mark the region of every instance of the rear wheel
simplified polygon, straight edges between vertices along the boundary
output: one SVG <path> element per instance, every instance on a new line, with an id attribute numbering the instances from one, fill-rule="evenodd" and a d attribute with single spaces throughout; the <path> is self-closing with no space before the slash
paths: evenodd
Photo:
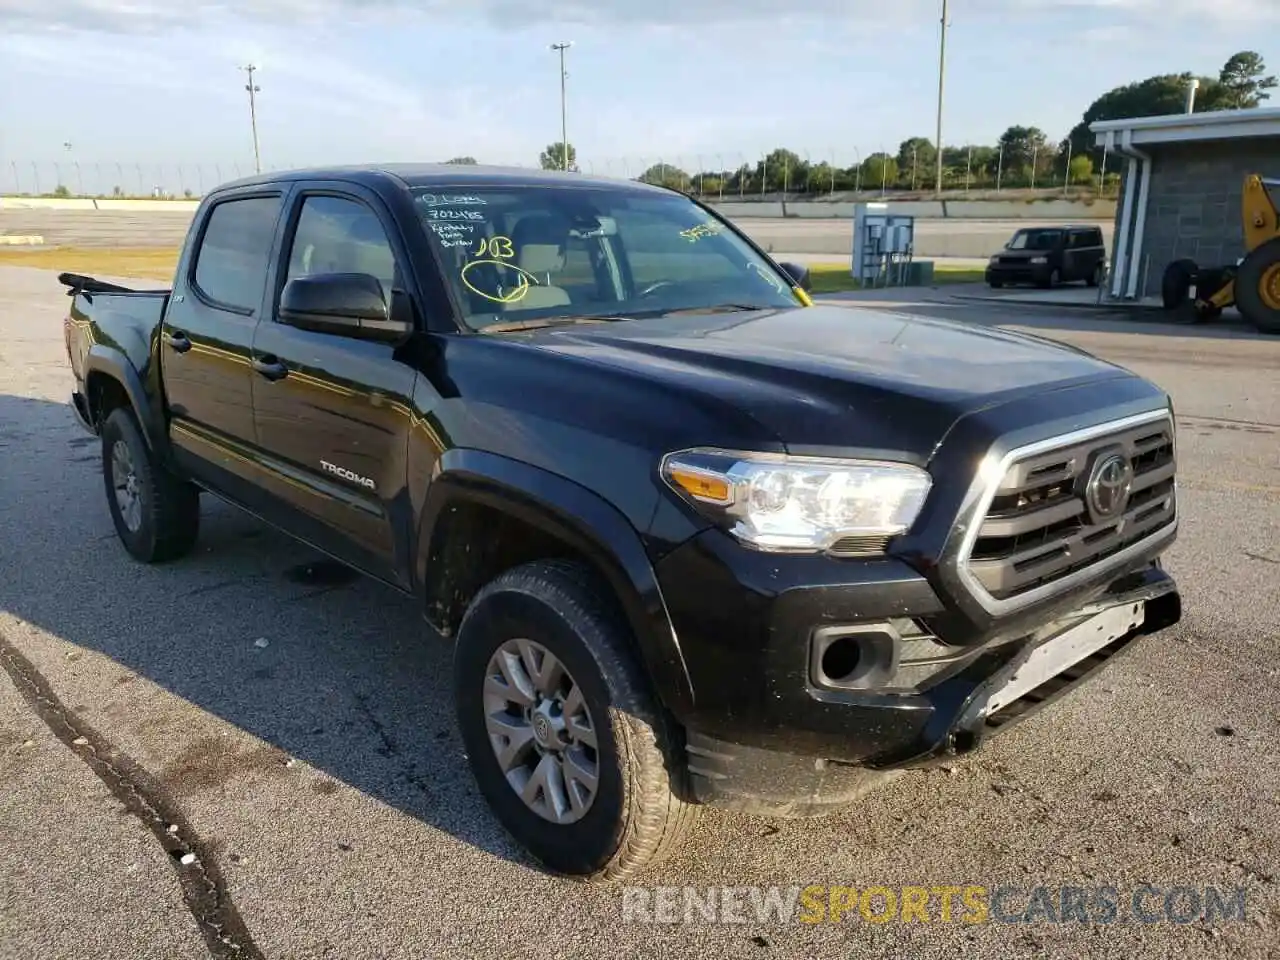
<path id="1" fill-rule="evenodd" d="M 1245 257 L 1236 274 L 1234 295 L 1236 304 L 1242 316 L 1261 332 L 1280 334 L 1280 236 L 1257 247 Z"/>
<path id="2" fill-rule="evenodd" d="M 1086 280 L 1087 286 L 1095 288 L 1101 285 L 1104 279 L 1105 273 L 1105 266 L 1102 262 L 1098 262 Z"/>
<path id="3" fill-rule="evenodd" d="M 460 731 L 478 788 L 505 829 L 541 864 L 555 872 L 596 880 L 621 880 L 666 857 L 679 843 L 698 809 L 684 800 L 682 765 L 672 728 L 649 692 L 647 680 L 632 652 L 625 622 L 586 567 L 559 561 L 539 561 L 510 570 L 479 591 L 459 628 L 454 664 L 455 707 Z"/>
<path id="4" fill-rule="evenodd" d="M 1196 278 L 1197 264 L 1189 259 L 1180 259 L 1172 262 L 1166 267 L 1162 276 L 1161 287 L 1162 304 L 1166 310 L 1175 310 L 1183 306 L 1189 299 L 1191 285 Z"/>
<path id="5" fill-rule="evenodd" d="M 143 563 L 156 563 L 177 559 L 190 551 L 197 539 L 199 527 L 199 493 L 197 488 L 173 476 L 158 461 L 146 443 L 131 411 L 120 406 L 108 414 L 101 431 L 104 486 L 111 515 L 118 537 L 130 555 Z"/>

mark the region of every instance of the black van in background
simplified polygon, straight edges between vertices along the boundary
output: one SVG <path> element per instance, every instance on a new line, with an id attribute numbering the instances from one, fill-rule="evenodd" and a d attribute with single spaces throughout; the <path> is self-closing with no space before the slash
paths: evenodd
<path id="1" fill-rule="evenodd" d="M 1017 231 L 1001 252 L 991 257 L 985 272 L 986 283 L 994 289 L 1009 284 L 1030 283 L 1043 288 L 1050 288 L 1066 282 L 1083 281 L 1089 286 L 1098 287 L 1105 275 L 1106 252 L 1101 229 L 1097 226 L 1077 225 L 1023 228 Z"/>

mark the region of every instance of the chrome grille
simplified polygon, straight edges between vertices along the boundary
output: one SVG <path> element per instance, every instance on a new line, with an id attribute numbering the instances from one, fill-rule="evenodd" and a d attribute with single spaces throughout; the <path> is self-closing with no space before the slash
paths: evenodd
<path id="1" fill-rule="evenodd" d="M 828 549 L 828 553 L 834 556 L 845 557 L 865 556 L 883 554 L 887 548 L 890 538 L 879 536 L 848 536 L 838 540 Z"/>
<path id="2" fill-rule="evenodd" d="M 1159 416 L 1074 439 L 1066 437 L 1060 445 L 1039 445 L 1009 459 L 961 562 L 971 587 L 1000 605 L 1014 605 L 1033 592 L 1046 590 L 1069 575 L 1100 565 L 1149 539 L 1176 520 L 1174 428 L 1169 416 Z M 1089 501 L 1086 490 L 1095 467 L 1115 454 L 1133 470 L 1127 501 L 1111 517 L 1103 516 Z"/>

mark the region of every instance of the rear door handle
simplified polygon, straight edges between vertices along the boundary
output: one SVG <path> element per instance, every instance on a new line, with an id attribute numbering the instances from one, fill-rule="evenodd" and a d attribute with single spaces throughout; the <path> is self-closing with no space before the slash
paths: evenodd
<path id="1" fill-rule="evenodd" d="M 184 353 L 191 349 L 192 343 L 188 337 L 183 333 L 179 331 L 164 334 L 164 338 L 167 345 L 175 351 L 179 353 Z"/>
<path id="2" fill-rule="evenodd" d="M 252 362 L 253 369 L 262 376 L 271 381 L 277 381 L 287 376 L 288 368 L 281 362 L 273 357 L 254 358 Z"/>

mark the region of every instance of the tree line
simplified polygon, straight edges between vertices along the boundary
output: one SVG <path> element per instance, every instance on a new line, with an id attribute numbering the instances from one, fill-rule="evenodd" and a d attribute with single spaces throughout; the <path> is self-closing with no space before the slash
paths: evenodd
<path id="1" fill-rule="evenodd" d="M 1196 76 L 1189 72 L 1154 76 L 1107 91 L 1086 109 L 1080 122 L 1059 142 L 1036 126 L 1010 126 L 995 144 L 945 145 L 942 151 L 943 189 L 989 190 L 995 188 L 1029 189 L 1057 187 L 1100 188 L 1119 176 L 1095 144 L 1088 125 L 1098 121 L 1183 113 L 1192 80 L 1200 80 L 1194 103 L 1195 112 L 1258 108 L 1278 85 L 1258 52 L 1241 50 L 1226 61 L 1216 77 Z M 773 192 L 820 194 L 844 191 L 931 191 L 936 187 L 937 148 L 928 136 L 904 139 L 895 154 L 876 151 L 848 168 L 810 162 L 791 149 L 777 148 L 755 163 L 728 170 L 684 170 L 672 164 L 658 162 L 641 173 L 636 179 L 702 195 L 740 195 Z M 539 165 L 545 169 L 561 169 L 567 152 L 569 170 L 580 170 L 575 146 L 553 142 L 539 155 Z M 476 163 L 475 157 L 455 157 L 448 163 Z"/>

